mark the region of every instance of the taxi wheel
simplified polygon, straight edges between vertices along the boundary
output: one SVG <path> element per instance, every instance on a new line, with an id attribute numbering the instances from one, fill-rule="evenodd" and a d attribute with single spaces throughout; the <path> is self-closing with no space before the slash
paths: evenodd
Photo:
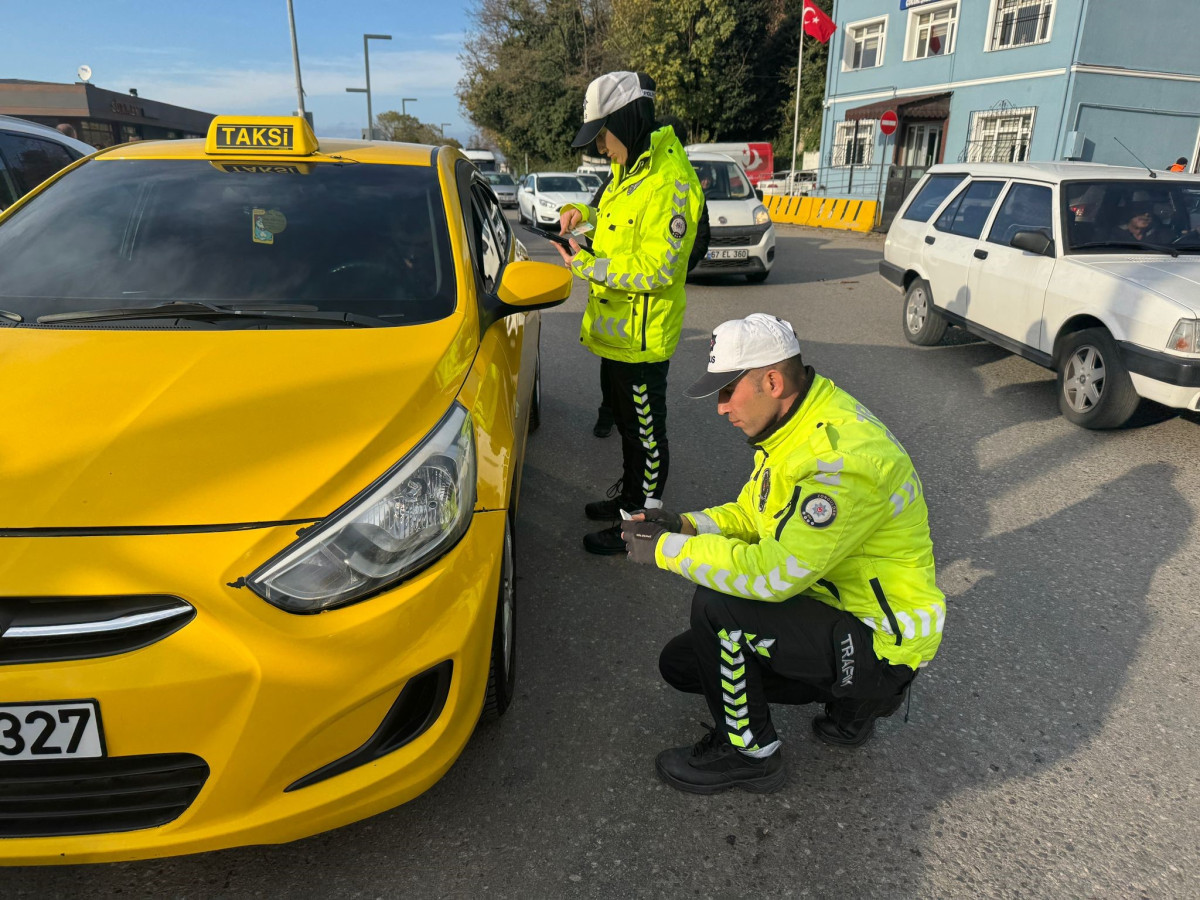
<path id="1" fill-rule="evenodd" d="M 1140 399 L 1120 358 L 1116 344 L 1105 328 L 1089 328 L 1067 335 L 1062 341 L 1057 363 L 1057 382 L 1060 411 L 1070 422 L 1090 429 L 1113 429 L 1123 426 L 1137 409 Z"/>
<path id="2" fill-rule="evenodd" d="M 933 306 L 929 285 L 925 280 L 918 278 L 912 281 L 905 294 L 902 312 L 902 322 L 906 338 L 909 342 L 919 346 L 931 346 L 939 344 L 943 339 L 948 325 L 947 321 Z"/>
<path id="3" fill-rule="evenodd" d="M 535 365 L 535 377 L 531 395 L 528 429 L 531 433 L 540 427 L 541 399 L 541 374 L 540 353 L 539 349 Z"/>
<path id="4" fill-rule="evenodd" d="M 489 720 L 497 719 L 505 713 L 513 699 L 515 687 L 516 661 L 515 653 L 516 603 L 515 566 L 511 517 L 507 515 L 502 554 L 502 564 L 486 696 L 483 717 Z"/>

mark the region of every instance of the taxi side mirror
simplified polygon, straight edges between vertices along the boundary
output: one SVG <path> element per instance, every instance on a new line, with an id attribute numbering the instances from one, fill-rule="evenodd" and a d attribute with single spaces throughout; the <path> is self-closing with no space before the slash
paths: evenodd
<path id="1" fill-rule="evenodd" d="M 573 275 L 566 267 L 542 262 L 517 260 L 507 264 L 495 293 L 502 305 L 500 316 L 558 306 L 567 299 L 571 292 Z"/>

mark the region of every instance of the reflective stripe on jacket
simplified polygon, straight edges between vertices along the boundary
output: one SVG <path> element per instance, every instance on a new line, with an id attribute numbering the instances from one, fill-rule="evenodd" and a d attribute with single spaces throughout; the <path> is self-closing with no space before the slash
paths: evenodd
<path id="1" fill-rule="evenodd" d="M 659 566 L 728 595 L 778 602 L 802 593 L 850 613 L 874 630 L 874 648 L 878 657 L 915 668 L 933 658 L 940 643 L 946 611 L 944 596 L 937 587 L 927 511 L 922 486 L 909 457 L 890 431 L 855 399 L 822 376 L 816 376 L 800 408 L 756 447 L 754 474 L 734 502 L 687 515 L 699 532 L 695 537 L 672 533 L 661 538 L 655 554 Z"/>
<path id="2" fill-rule="evenodd" d="M 684 289 L 689 255 L 695 238 L 703 196 L 694 171 L 672 129 L 663 127 L 652 134 L 650 147 L 629 169 L 613 165 L 613 179 L 604 191 L 597 209 L 573 203 L 564 208 L 577 208 L 594 227 L 591 252 L 581 250 L 572 260 L 572 272 L 589 282 L 589 296 L 579 340 L 598 356 L 625 362 L 649 362 L 669 359 L 678 343 L 686 306 Z"/>

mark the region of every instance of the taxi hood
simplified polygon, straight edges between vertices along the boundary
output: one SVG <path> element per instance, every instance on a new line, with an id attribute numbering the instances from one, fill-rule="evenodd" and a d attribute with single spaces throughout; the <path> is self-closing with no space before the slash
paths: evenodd
<path id="1" fill-rule="evenodd" d="M 275 522 L 323 518 L 364 488 L 419 442 L 447 411 L 470 367 L 477 342 L 475 326 L 457 315 L 425 325 L 353 329 L 191 330 L 0 329 L 0 378 L 8 387 L 0 439 L 0 529 L 162 527 Z"/>

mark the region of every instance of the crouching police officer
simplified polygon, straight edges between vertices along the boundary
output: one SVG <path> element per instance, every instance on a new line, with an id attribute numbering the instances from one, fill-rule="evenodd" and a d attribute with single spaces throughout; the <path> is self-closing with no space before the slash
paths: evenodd
<path id="1" fill-rule="evenodd" d="M 596 208 L 572 203 L 560 210 L 560 225 L 564 234 L 586 222 L 593 227 L 591 253 L 572 241 L 572 252 L 559 248 L 570 270 L 589 284 L 589 296 L 579 340 L 601 359 L 601 375 L 622 442 L 623 472 L 606 499 L 586 504 L 587 518 L 611 523 L 610 527 L 584 536 L 585 549 L 598 554 L 625 553 L 619 522 L 619 512 L 660 506 L 670 466 L 666 424 L 666 381 L 670 358 L 679 340 L 685 309 L 685 279 L 703 200 L 693 168 L 672 128 L 655 126 L 652 79 L 634 72 L 612 72 L 595 79 L 586 89 L 583 125 L 572 144 L 579 148 L 593 144 L 612 161 L 613 175 Z"/>
<path id="2" fill-rule="evenodd" d="M 703 694 L 719 726 L 694 745 L 662 751 L 656 771 L 671 786 L 699 794 L 735 787 L 762 792 L 781 788 L 786 778 L 769 703 L 824 703 L 824 712 L 812 720 L 816 737 L 831 744 L 858 746 L 871 736 L 875 719 L 896 711 L 919 667 L 933 659 L 943 632 L 945 601 L 937 585 L 923 487 L 906 452 L 888 429 L 854 398 L 802 363 L 798 341 L 789 322 L 760 313 L 721 324 L 713 333 L 707 374 L 684 393 L 696 399 L 718 393 L 718 411 L 746 434 L 755 448 L 754 473 L 735 502 L 679 516 L 658 508 L 637 514 L 622 529 L 631 560 L 673 571 L 696 584 L 689 629 L 671 640 L 661 652 L 660 669 L 667 682 L 682 691 Z"/>

